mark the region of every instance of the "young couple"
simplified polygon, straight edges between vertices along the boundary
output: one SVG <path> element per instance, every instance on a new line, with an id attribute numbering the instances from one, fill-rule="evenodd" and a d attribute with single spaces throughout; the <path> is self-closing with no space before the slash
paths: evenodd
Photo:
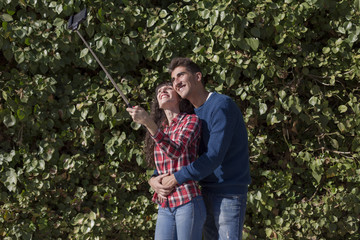
<path id="1" fill-rule="evenodd" d="M 150 116 L 143 108 L 137 106 L 127 109 L 134 121 L 143 125 L 148 129 L 146 144 L 147 148 L 146 156 L 148 160 L 155 163 L 156 168 L 154 176 L 148 181 L 155 192 L 153 200 L 159 204 L 158 216 L 155 233 L 155 239 L 203 239 L 237 239 L 241 239 L 245 214 L 248 186 L 251 182 L 249 164 L 247 131 L 239 108 L 229 97 L 215 92 L 209 93 L 205 88 L 200 67 L 188 58 L 174 58 L 168 67 L 171 77 L 171 83 L 161 84 L 156 90 Z M 189 106 L 189 102 L 194 106 L 196 115 L 192 113 L 193 109 Z"/>

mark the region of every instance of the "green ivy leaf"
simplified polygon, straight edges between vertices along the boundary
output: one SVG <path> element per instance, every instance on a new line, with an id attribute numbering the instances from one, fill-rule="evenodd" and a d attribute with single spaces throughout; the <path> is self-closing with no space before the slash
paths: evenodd
<path id="1" fill-rule="evenodd" d="M 88 48 L 83 48 L 85 49 L 81 50 L 80 54 L 80 58 L 82 58 L 88 54 L 89 50 Z"/>
<path id="2" fill-rule="evenodd" d="M 6 15 L 5 13 L 1 15 L 1 19 L 6 22 L 10 22 L 13 21 L 13 17 L 11 15 L 7 14 Z"/>
<path id="3" fill-rule="evenodd" d="M 318 184 L 320 183 L 322 175 L 317 172 L 313 170 L 312 173 L 312 175 Z"/>
<path id="4" fill-rule="evenodd" d="M 167 15 L 168 14 L 166 10 L 164 9 L 163 8 L 160 12 L 159 17 L 161 18 L 165 18 Z"/>
<path id="5" fill-rule="evenodd" d="M 63 26 L 64 24 L 64 20 L 60 18 L 56 18 L 53 23 L 53 25 L 59 28 Z"/>
<path id="6" fill-rule="evenodd" d="M 346 105 L 340 105 L 338 108 L 339 112 L 342 113 L 346 112 L 347 110 L 348 109 Z"/>
<path id="7" fill-rule="evenodd" d="M 154 26 L 158 19 L 158 17 L 156 16 L 150 16 L 150 17 L 147 21 L 146 26 L 149 28 L 153 26 Z"/>
<path id="8" fill-rule="evenodd" d="M 246 38 L 245 40 L 248 45 L 255 51 L 258 49 L 259 45 L 259 40 L 256 38 Z"/>
<path id="9" fill-rule="evenodd" d="M 260 103 L 259 106 L 260 115 L 262 115 L 266 113 L 267 109 L 267 105 L 264 103 Z"/>
<path id="10" fill-rule="evenodd" d="M 354 6 L 357 11 L 360 11 L 360 0 L 355 0 L 354 2 Z"/>
<path id="11" fill-rule="evenodd" d="M 331 141 L 330 141 L 332 146 L 336 149 L 340 148 L 339 147 L 339 144 L 337 140 L 335 139 L 331 139 Z"/>
<path id="12" fill-rule="evenodd" d="M 18 109 L 17 111 L 17 115 L 19 119 L 19 120 L 23 120 L 25 118 L 26 114 L 24 110 L 22 109 Z"/>
<path id="13" fill-rule="evenodd" d="M 4 183 L 7 188 L 10 192 L 15 192 L 16 190 L 17 179 L 17 175 L 14 169 L 13 168 L 9 168 L 9 169 L 5 174 L 6 179 Z"/>
<path id="14" fill-rule="evenodd" d="M 63 11 L 63 7 L 62 4 L 60 4 L 55 7 L 55 11 L 59 14 Z"/>
<path id="15" fill-rule="evenodd" d="M 355 33 L 357 32 L 351 32 L 353 33 L 349 34 L 348 39 L 350 43 L 353 43 L 357 41 L 358 39 L 358 34 Z"/>
<path id="16" fill-rule="evenodd" d="M 315 106 L 318 102 L 318 97 L 314 96 L 313 96 L 309 99 L 309 103 L 313 106 Z"/>
<path id="17" fill-rule="evenodd" d="M 141 127 L 141 124 L 135 122 L 131 122 L 131 124 L 130 125 L 132 129 L 137 130 Z"/>
<path id="18" fill-rule="evenodd" d="M 18 51 L 14 53 L 14 56 L 17 63 L 19 64 L 23 62 L 24 62 L 25 58 L 25 55 L 23 51 Z"/>
<path id="19" fill-rule="evenodd" d="M 211 25 L 215 25 L 218 19 L 219 15 L 219 11 L 217 10 L 215 10 L 212 14 L 210 18 L 210 23 Z"/>
<path id="20" fill-rule="evenodd" d="M 14 126 L 16 123 L 16 118 L 11 114 L 7 115 L 4 118 L 3 122 L 7 128 Z"/>
<path id="21" fill-rule="evenodd" d="M 106 117 L 105 113 L 101 112 L 100 111 L 99 116 L 100 121 L 104 121 L 106 118 Z"/>

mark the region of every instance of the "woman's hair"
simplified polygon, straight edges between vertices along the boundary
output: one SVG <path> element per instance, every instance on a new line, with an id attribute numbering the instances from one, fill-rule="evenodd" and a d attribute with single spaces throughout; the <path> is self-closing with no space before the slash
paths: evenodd
<path id="1" fill-rule="evenodd" d="M 166 117 L 164 110 L 159 108 L 159 104 L 157 99 L 157 95 L 158 89 L 164 86 L 172 86 L 172 82 L 164 82 L 166 83 L 162 83 L 156 87 L 155 93 L 151 104 L 150 111 L 150 115 L 151 117 L 158 127 L 158 128 L 162 129 L 163 127 L 163 123 L 167 120 Z M 155 142 L 147 130 L 147 132 L 145 138 L 145 144 L 144 148 L 145 152 L 145 160 L 148 164 L 150 166 L 155 166 L 154 161 L 154 150 Z M 191 114 L 194 113 L 194 108 L 192 104 L 186 99 L 181 99 L 179 105 L 180 112 Z"/>

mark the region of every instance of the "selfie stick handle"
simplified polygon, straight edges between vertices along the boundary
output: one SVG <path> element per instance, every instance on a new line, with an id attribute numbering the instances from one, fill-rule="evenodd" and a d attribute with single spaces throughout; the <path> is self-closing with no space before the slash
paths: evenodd
<path id="1" fill-rule="evenodd" d="M 76 28 L 75 30 L 84 43 L 90 51 L 93 56 L 101 67 L 105 73 L 108 78 L 109 78 L 111 82 L 114 86 L 115 88 L 121 96 L 122 98 L 125 102 L 127 106 L 127 107 L 132 108 L 132 105 L 131 105 L 126 97 L 123 93 L 119 88 L 111 76 L 101 62 L 92 50 L 91 48 L 86 41 L 82 36 L 78 30 Z"/>

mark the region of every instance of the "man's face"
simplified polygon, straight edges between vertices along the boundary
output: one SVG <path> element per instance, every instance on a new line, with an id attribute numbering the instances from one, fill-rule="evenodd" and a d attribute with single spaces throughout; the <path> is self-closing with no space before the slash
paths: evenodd
<path id="1" fill-rule="evenodd" d="M 183 98 L 188 99 L 194 91 L 194 87 L 198 84 L 197 80 L 199 76 L 197 74 L 193 74 L 186 69 L 186 67 L 180 66 L 174 69 L 171 74 L 171 82 L 172 80 L 174 90 Z"/>

